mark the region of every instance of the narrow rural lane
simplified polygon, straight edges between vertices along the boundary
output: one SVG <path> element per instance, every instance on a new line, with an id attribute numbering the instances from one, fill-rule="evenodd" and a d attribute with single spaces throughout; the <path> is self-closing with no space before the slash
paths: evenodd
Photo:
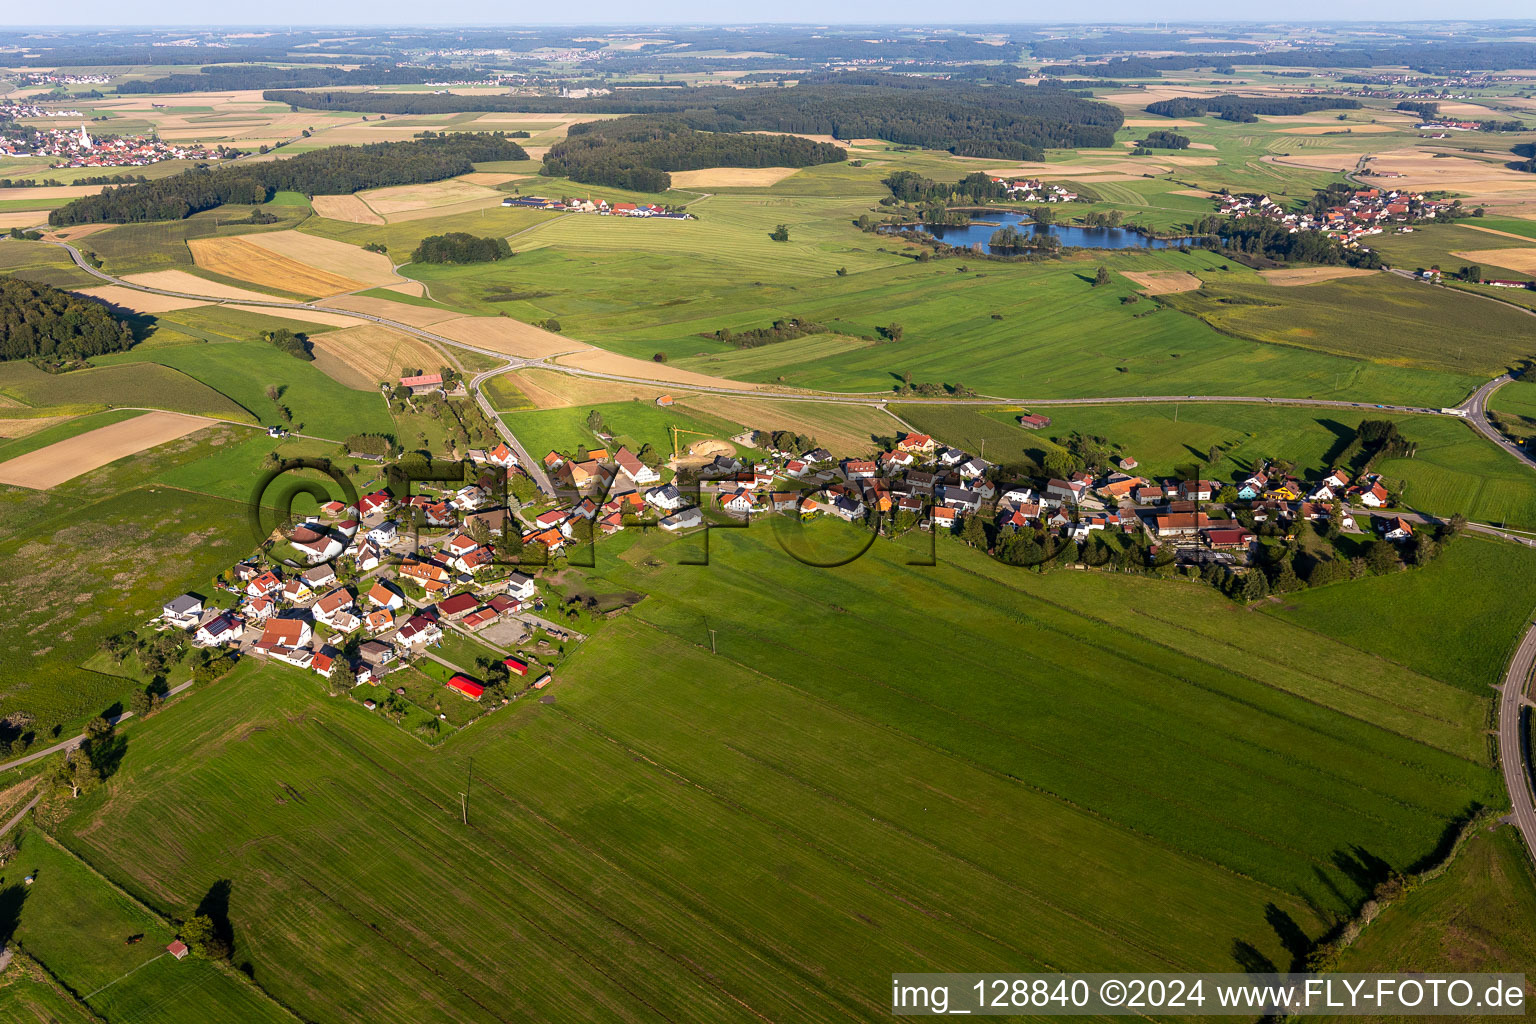
<path id="1" fill-rule="evenodd" d="M 52 754 L 73 749 L 81 744 L 87 738 L 83 733 L 65 740 L 59 741 L 46 748 L 28 754 L 20 758 L 0 765 L 0 771 L 6 771 L 17 768 Z M 193 681 L 190 679 L 168 690 L 164 695 L 164 699 L 168 700 L 191 686 Z M 122 714 L 106 719 L 114 727 L 122 722 L 134 717 L 134 712 L 126 711 Z"/>
<path id="2" fill-rule="evenodd" d="M 41 795 L 34 797 L 14 815 L 2 825 L 0 825 L 0 837 L 7 833 L 20 822 L 41 800 Z"/>

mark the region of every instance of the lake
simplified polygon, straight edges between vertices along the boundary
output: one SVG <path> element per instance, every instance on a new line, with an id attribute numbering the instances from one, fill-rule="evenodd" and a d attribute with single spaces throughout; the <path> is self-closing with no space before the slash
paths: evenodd
<path id="1" fill-rule="evenodd" d="M 1135 231 L 1121 228 L 1091 228 L 1072 226 L 1035 224 L 1022 214 L 1000 211 L 972 215 L 986 224 L 974 223 L 968 226 L 920 225 L 916 229 L 950 245 L 960 247 L 982 246 L 990 252 L 989 238 L 1004 226 L 1016 226 L 1023 232 L 1032 229 L 1036 233 L 1047 233 L 1056 237 L 1062 246 L 1101 249 L 1150 248 L 1175 248 L 1182 244 L 1198 245 L 1194 238 L 1159 239 L 1147 237 Z"/>

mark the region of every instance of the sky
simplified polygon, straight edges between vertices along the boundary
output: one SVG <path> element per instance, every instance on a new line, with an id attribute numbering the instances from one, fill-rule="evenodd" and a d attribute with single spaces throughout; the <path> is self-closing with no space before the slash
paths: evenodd
<path id="1" fill-rule="evenodd" d="M 938 11 L 928 0 L 776 0 L 772 3 L 723 4 L 715 0 L 586 0 L 577 7 L 544 4 L 525 12 L 500 0 L 448 0 L 430 5 L 411 0 L 268 0 L 258 7 L 241 4 L 211 4 L 203 0 L 76 0 L 68 4 L 36 4 L 12 0 L 0 18 L 0 26 L 209 25 L 329 26 L 570 24 L 573 16 L 588 25 L 689 23 L 734 24 L 763 22 L 897 24 L 907 21 L 928 25 L 940 14 L 951 24 L 1053 22 L 1064 16 L 1086 22 L 1146 23 L 1153 21 L 1338 21 L 1401 18 L 1446 19 L 1446 6 L 1434 0 L 1397 0 L 1389 8 L 1374 0 L 1169 0 L 1099 0 L 1091 5 L 1039 4 Z M 1457 13 L 1483 20 L 1532 18 L 1536 12 L 1529 0 L 1486 0 L 1474 10 Z"/>

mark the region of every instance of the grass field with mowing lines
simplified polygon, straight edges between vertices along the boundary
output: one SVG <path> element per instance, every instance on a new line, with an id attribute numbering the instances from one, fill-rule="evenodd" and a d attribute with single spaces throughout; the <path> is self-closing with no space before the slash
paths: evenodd
<path id="1" fill-rule="evenodd" d="M 285 425 L 296 431 L 339 440 L 355 432 L 391 433 L 394 424 L 379 393 L 354 390 L 337 382 L 311 364 L 288 355 L 259 340 L 211 345 L 190 345 L 138 350 L 97 359 L 102 363 L 121 365 L 147 361 L 167 365 L 229 396 L 257 416 L 263 425 Z M 282 388 L 281 402 L 292 410 L 293 424 L 282 424 L 274 405 L 264 392 L 269 385 Z"/>
<path id="2" fill-rule="evenodd" d="M 177 962 L 163 948 L 175 937 L 174 928 L 118 892 L 67 851 L 50 843 L 39 831 L 26 832 L 17 863 L 36 873 L 36 882 L 25 890 L 17 935 L 27 951 L 108 1020 L 148 1024 L 170 1024 L 191 1019 L 225 1019 L 292 1024 L 295 1018 L 226 968 L 192 957 Z M 130 935 L 142 935 L 142 940 L 131 945 L 125 942 Z M 195 905 L 177 909 L 189 916 Z"/>
<path id="3" fill-rule="evenodd" d="M 1523 623 L 1536 605 L 1536 579 L 1531 572 L 1536 555 L 1512 544 L 1461 538 L 1424 569 L 1286 595 L 1283 604 L 1265 609 L 1274 616 L 1340 639 L 1357 648 L 1374 653 L 1483 698 L 1501 677 Z"/>
<path id="4" fill-rule="evenodd" d="M 613 447 L 625 443 L 635 452 L 648 443 L 660 457 L 670 453 L 672 449 L 669 427 L 674 425 L 683 430 L 695 430 L 715 439 L 726 441 L 741 430 L 741 425 L 718 417 L 696 412 L 684 412 L 675 408 L 658 408 L 651 403 L 634 401 L 505 413 L 502 419 L 531 454 L 538 457 L 551 450 L 571 453 L 580 445 L 592 448 L 603 446 L 586 424 L 588 412 L 594 409 L 603 416 L 605 431 L 614 435 Z M 679 442 L 682 448 L 703 438 L 682 435 Z"/>
<path id="5" fill-rule="evenodd" d="M 236 401 L 178 369 L 138 360 L 160 350 L 135 348 L 126 353 L 96 358 L 94 368 L 52 375 L 27 363 L 13 362 L 0 364 L 0 394 L 34 407 L 84 405 L 142 407 L 253 422 L 255 418 Z"/>
<path id="6" fill-rule="evenodd" d="M 1529 316 L 1504 304 L 1478 300 L 1453 290 L 1429 287 L 1387 273 L 1367 277 L 1338 280 L 1287 289 L 1229 281 L 1210 282 L 1198 290 L 1163 297 L 1169 305 L 1199 315 L 1223 331 L 1262 341 L 1399 365 L 1421 367 L 1450 374 L 1496 375 L 1513 363 L 1536 355 Z M 1443 326 L 1456 323 L 1457 333 L 1448 339 Z"/>
<path id="7" fill-rule="evenodd" d="M 763 268 L 740 264 L 723 271 L 703 259 L 683 260 L 649 252 L 597 254 L 541 249 L 486 268 L 436 268 L 423 276 L 435 296 L 461 307 L 481 305 L 527 321 L 555 315 L 567 336 L 647 360 L 657 351 L 694 366 L 743 378 L 844 391 L 885 391 L 906 371 L 917 381 L 960 382 L 985 393 L 1032 397 L 1067 397 L 1097 394 L 1261 394 L 1390 400 L 1439 405 L 1460 401 L 1478 382 L 1471 373 L 1434 372 L 1223 336 L 1198 319 L 1144 300 L 1123 303 L 1137 288 L 1123 279 L 1101 289 L 1090 286 L 1097 265 L 1129 270 L 1191 269 L 1222 280 L 1254 279 L 1253 273 L 1205 253 L 1105 253 L 1051 264 L 972 264 L 961 274 L 959 261 L 896 265 L 876 270 L 806 279 L 756 277 Z M 903 340 L 875 345 L 835 345 L 822 335 L 741 352 L 700 334 L 764 326 L 785 315 L 803 316 L 850 334 L 874 336 L 878 327 L 901 323 Z M 852 243 L 872 238 L 849 229 Z M 1268 289 L 1286 295 L 1313 289 Z M 772 362 L 787 345 L 785 363 Z"/>
<path id="8" fill-rule="evenodd" d="M 1230 970 L 1235 940 L 1287 962 L 1268 916 L 1316 936 L 1364 895 L 1347 852 L 1357 848 L 1399 867 L 1425 855 L 1467 803 L 1497 798 L 1481 731 L 1486 700 L 1271 618 L 1232 608 L 1206 587 L 1130 578 L 1012 571 L 946 540 L 935 568 L 905 566 L 911 552 L 889 543 L 835 574 L 798 566 L 758 524 L 714 538 L 711 567 L 676 565 L 698 540 L 631 536 L 601 558 L 593 590 L 638 589 L 651 595 L 584 645 L 561 668 L 550 705 L 520 701 L 433 751 L 350 703 L 327 700 L 312 676 L 279 666 L 251 667 L 135 731 L 121 774 L 65 824 L 65 840 L 157 907 L 193 902 L 218 877 L 234 882 L 236 938 L 264 987 L 320 1022 L 404 1011 L 425 1022 L 500 1012 L 570 1018 L 570 992 L 581 990 L 592 1020 L 836 1019 L 875 1015 L 889 958 L 928 967 L 1087 964 Z M 394 986 L 370 985 L 353 970 L 357 945 L 399 949 Z M 1031 656 L 1026 675 L 993 657 L 998 643 Z M 468 758 L 475 759 L 468 828 L 458 822 Z M 837 621 L 835 669 L 814 638 Z M 1261 819 L 1291 822 L 1283 832 L 1246 826 Z M 948 638 L 943 657 L 932 657 L 935 631 Z"/>

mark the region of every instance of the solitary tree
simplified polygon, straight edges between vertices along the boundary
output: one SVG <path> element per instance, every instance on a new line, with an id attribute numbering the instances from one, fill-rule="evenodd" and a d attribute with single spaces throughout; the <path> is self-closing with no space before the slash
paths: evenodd
<path id="1" fill-rule="evenodd" d="M 1111 281 L 1106 266 L 1100 265 L 1097 269 L 1096 275 L 1094 283 L 1094 287 L 1099 287 L 1107 284 Z"/>

